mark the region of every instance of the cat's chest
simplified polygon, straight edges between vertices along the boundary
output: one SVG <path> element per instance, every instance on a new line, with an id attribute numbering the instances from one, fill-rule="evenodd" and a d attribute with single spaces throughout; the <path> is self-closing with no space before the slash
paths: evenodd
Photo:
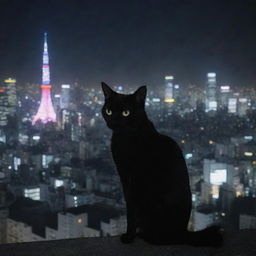
<path id="1" fill-rule="evenodd" d="M 148 142 L 146 138 L 139 136 L 114 136 L 113 134 L 112 140 L 111 147 L 113 155 L 119 158 L 126 159 L 127 161 L 132 160 L 136 160 L 144 158 L 144 156 L 148 155 L 151 150 L 149 140 Z"/>

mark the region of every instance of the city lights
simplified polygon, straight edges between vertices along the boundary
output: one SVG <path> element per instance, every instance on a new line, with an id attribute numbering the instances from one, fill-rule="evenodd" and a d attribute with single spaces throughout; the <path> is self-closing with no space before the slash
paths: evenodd
<path id="1" fill-rule="evenodd" d="M 228 85 L 224 85 L 226 86 L 221 86 L 220 88 L 222 93 L 226 93 L 230 92 L 230 86 Z"/>
<path id="2" fill-rule="evenodd" d="M 219 170 L 215 170 L 210 173 L 210 180 L 211 184 L 218 185 L 220 185 L 226 182 L 227 180 L 227 170 L 225 169 L 221 169 Z"/>
<path id="3" fill-rule="evenodd" d="M 244 156 L 250 157 L 254 155 L 253 154 L 252 152 L 244 152 Z"/>
<path id="4" fill-rule="evenodd" d="M 26 198 L 36 201 L 48 202 L 52 211 L 58 213 L 58 222 L 62 219 L 60 212 L 64 209 L 75 211 L 100 203 L 115 209 L 116 205 L 124 206 L 124 202 L 120 184 L 114 173 L 98 173 L 106 165 L 109 169 L 113 168 L 103 161 L 113 161 L 107 153 L 109 131 L 101 123 L 102 118 L 101 109 L 104 103 L 104 99 L 101 91 L 95 88 L 80 87 L 79 82 L 65 83 L 60 83 L 54 91 L 53 102 L 51 96 L 50 72 L 47 39 L 45 33 L 42 72 L 41 99 L 37 114 L 33 117 L 32 113 L 38 101 L 35 86 L 28 90 L 21 91 L 19 97 L 16 96 L 16 79 L 10 78 L 4 80 L 6 86 L 0 87 L 0 110 L 2 114 L 0 120 L 0 142 L 12 149 L 14 140 L 23 150 L 18 151 L 14 150 L 3 150 L 2 162 L 0 166 L 9 176 L 11 172 L 21 179 L 24 184 L 20 193 Z M 240 89 L 239 93 L 228 85 L 218 86 L 215 73 L 207 73 L 207 80 L 203 89 L 195 86 L 174 83 L 174 76 L 165 76 L 162 80 L 161 90 L 148 89 L 145 105 L 146 111 L 152 116 L 152 120 L 158 128 L 159 132 L 173 136 L 181 148 L 189 171 L 192 193 L 191 201 L 194 208 L 192 213 L 194 229 L 196 230 L 206 223 L 213 224 L 215 219 L 219 221 L 229 221 L 226 214 L 233 201 L 238 198 L 256 197 L 254 169 L 256 165 L 254 150 L 255 142 L 253 134 L 253 123 L 248 114 L 256 108 L 255 104 L 251 97 Z M 20 114 L 17 118 L 19 124 L 18 139 L 1 128 L 7 126 L 9 115 L 14 113 L 15 108 L 14 101 L 19 108 Z M 83 226 L 86 220 L 92 216 L 89 211 L 86 216 L 78 218 L 70 213 L 69 218 L 73 220 L 68 223 L 63 221 L 64 226 L 70 225 L 70 230 L 75 226 Z M 135 88 L 116 86 L 115 90 L 120 93 L 127 92 L 133 93 Z M 39 121 L 45 124 L 49 122 L 54 124 L 50 127 L 37 125 L 32 128 L 25 123 L 32 121 L 33 126 Z M 204 207 L 208 205 L 213 209 L 211 213 L 201 212 L 197 206 Z M 120 115 L 132 117 L 132 111 L 121 111 Z M 106 109 L 108 116 L 115 116 L 114 110 Z M 105 228 L 101 227 L 93 232 L 98 235 Z M 71 236 L 68 230 L 66 234 L 60 234 L 61 238 Z M 27 180 L 39 181 L 32 185 L 27 183 Z M 120 218 L 125 220 L 125 214 L 119 214 Z M 242 129 L 241 133 L 237 134 L 238 129 Z M 58 227 L 56 232 L 62 232 Z M 120 228 L 117 234 L 121 232 Z"/>
<path id="5" fill-rule="evenodd" d="M 168 80 L 173 80 L 175 78 L 172 76 L 165 76 L 165 79 Z"/>
<path id="6" fill-rule="evenodd" d="M 185 159 L 189 159 L 193 157 L 193 154 L 191 153 L 189 153 L 185 155 Z"/>
<path id="7" fill-rule="evenodd" d="M 70 85 L 68 84 L 63 84 L 62 83 L 61 88 L 66 89 L 70 89 Z"/>
<path id="8" fill-rule="evenodd" d="M 6 83 L 16 83 L 16 79 L 11 78 L 9 78 L 3 81 Z"/>
<path id="9" fill-rule="evenodd" d="M 213 73 L 208 73 L 207 76 L 209 78 L 215 78 L 216 77 L 216 73 L 215 73 L 211 72 Z"/>
<path id="10" fill-rule="evenodd" d="M 169 103 L 174 103 L 175 101 L 176 100 L 172 98 L 168 98 L 164 100 L 164 102 Z"/>
<path id="11" fill-rule="evenodd" d="M 26 188 L 28 189 L 24 189 L 24 197 L 29 198 L 33 200 L 40 200 L 40 188 Z"/>

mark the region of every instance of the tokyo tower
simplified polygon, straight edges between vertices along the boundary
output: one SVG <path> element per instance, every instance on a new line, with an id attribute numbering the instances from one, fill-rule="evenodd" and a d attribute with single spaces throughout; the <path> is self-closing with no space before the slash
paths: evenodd
<path id="1" fill-rule="evenodd" d="M 42 79 L 41 90 L 42 88 L 41 100 L 39 108 L 36 115 L 34 117 L 32 121 L 32 125 L 35 125 L 37 121 L 40 121 L 45 124 L 45 123 L 50 122 L 56 122 L 56 114 L 53 107 L 51 97 L 51 92 L 50 94 L 51 89 L 50 78 L 49 59 L 48 52 L 47 37 L 47 33 L 44 33 L 44 45 L 43 56 L 42 75 Z"/>

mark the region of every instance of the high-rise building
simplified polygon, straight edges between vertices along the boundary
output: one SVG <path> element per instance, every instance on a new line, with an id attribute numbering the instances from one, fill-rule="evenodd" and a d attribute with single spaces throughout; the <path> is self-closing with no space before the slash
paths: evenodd
<path id="1" fill-rule="evenodd" d="M 175 84 L 173 88 L 173 97 L 175 101 L 180 95 L 180 85 L 176 84 Z"/>
<path id="2" fill-rule="evenodd" d="M 175 101 L 174 98 L 174 90 L 173 81 L 174 77 L 172 76 L 165 76 L 165 89 L 164 102 L 169 103 L 173 103 Z"/>
<path id="3" fill-rule="evenodd" d="M 217 88 L 216 77 L 216 73 L 215 73 L 212 72 L 207 74 L 207 80 L 206 97 L 206 112 L 212 111 L 216 111 L 217 109 L 217 101 L 216 96 Z"/>
<path id="4" fill-rule="evenodd" d="M 9 110 L 9 114 L 12 115 L 16 112 L 17 101 L 16 86 L 16 79 L 10 78 L 9 78 L 5 80 L 4 81 L 7 94 L 8 104 Z"/>
<path id="5" fill-rule="evenodd" d="M 231 89 L 229 85 L 222 85 L 224 86 L 220 86 L 219 101 L 219 105 L 220 103 L 219 107 L 222 108 L 228 107 L 228 101 L 231 91 Z"/>
<path id="6" fill-rule="evenodd" d="M 238 99 L 238 103 L 237 110 L 239 116 L 244 116 L 246 115 L 248 110 L 249 110 L 249 104 L 248 106 L 249 100 L 250 99 L 243 97 L 241 97 Z"/>
<path id="7" fill-rule="evenodd" d="M 203 165 L 204 181 L 205 182 L 211 186 L 211 195 L 213 199 L 217 199 L 219 198 L 220 186 L 221 186 L 226 183 L 229 187 L 233 187 L 233 172 L 234 166 L 229 164 L 225 163 L 216 162 L 216 160 L 204 159 Z"/>
<path id="8" fill-rule="evenodd" d="M 61 92 L 60 107 L 62 109 L 67 109 L 69 108 L 70 100 L 70 85 L 68 84 L 62 84 L 61 88 Z"/>
<path id="9" fill-rule="evenodd" d="M 4 126 L 7 125 L 8 106 L 7 94 L 6 90 L 3 85 L 0 89 L 0 126 Z"/>
<path id="10" fill-rule="evenodd" d="M 237 113 L 237 98 L 235 97 L 231 97 L 233 98 L 229 98 L 228 101 L 228 112 L 233 114 Z"/>
<path id="11" fill-rule="evenodd" d="M 32 121 L 32 125 L 35 125 L 37 121 L 41 121 L 43 123 L 52 122 L 56 122 L 56 114 L 54 110 L 51 98 L 51 95 L 50 90 L 51 92 L 50 76 L 49 59 L 48 52 L 47 37 L 47 33 L 45 33 L 44 36 L 44 47 L 43 56 L 42 77 L 42 81 L 41 90 L 42 88 L 41 100 L 39 108 L 37 113 L 34 117 Z"/>
<path id="12" fill-rule="evenodd" d="M 17 101 L 16 90 L 16 80 L 13 78 L 7 78 L 9 79 L 5 79 L 3 85 L 0 86 L 0 126 L 4 126 L 7 125 L 7 116 L 13 116 L 16 112 Z"/>

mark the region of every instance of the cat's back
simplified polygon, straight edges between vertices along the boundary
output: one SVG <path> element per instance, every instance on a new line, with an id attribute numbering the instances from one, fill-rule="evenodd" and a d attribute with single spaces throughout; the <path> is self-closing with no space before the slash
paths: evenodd
<path id="1" fill-rule="evenodd" d="M 153 136 L 148 140 L 151 141 L 151 147 L 155 149 L 156 153 L 163 156 L 167 156 L 169 158 L 176 158 L 178 157 L 183 158 L 183 155 L 181 149 L 175 140 L 170 137 L 169 136 L 158 133 L 156 136 Z"/>

